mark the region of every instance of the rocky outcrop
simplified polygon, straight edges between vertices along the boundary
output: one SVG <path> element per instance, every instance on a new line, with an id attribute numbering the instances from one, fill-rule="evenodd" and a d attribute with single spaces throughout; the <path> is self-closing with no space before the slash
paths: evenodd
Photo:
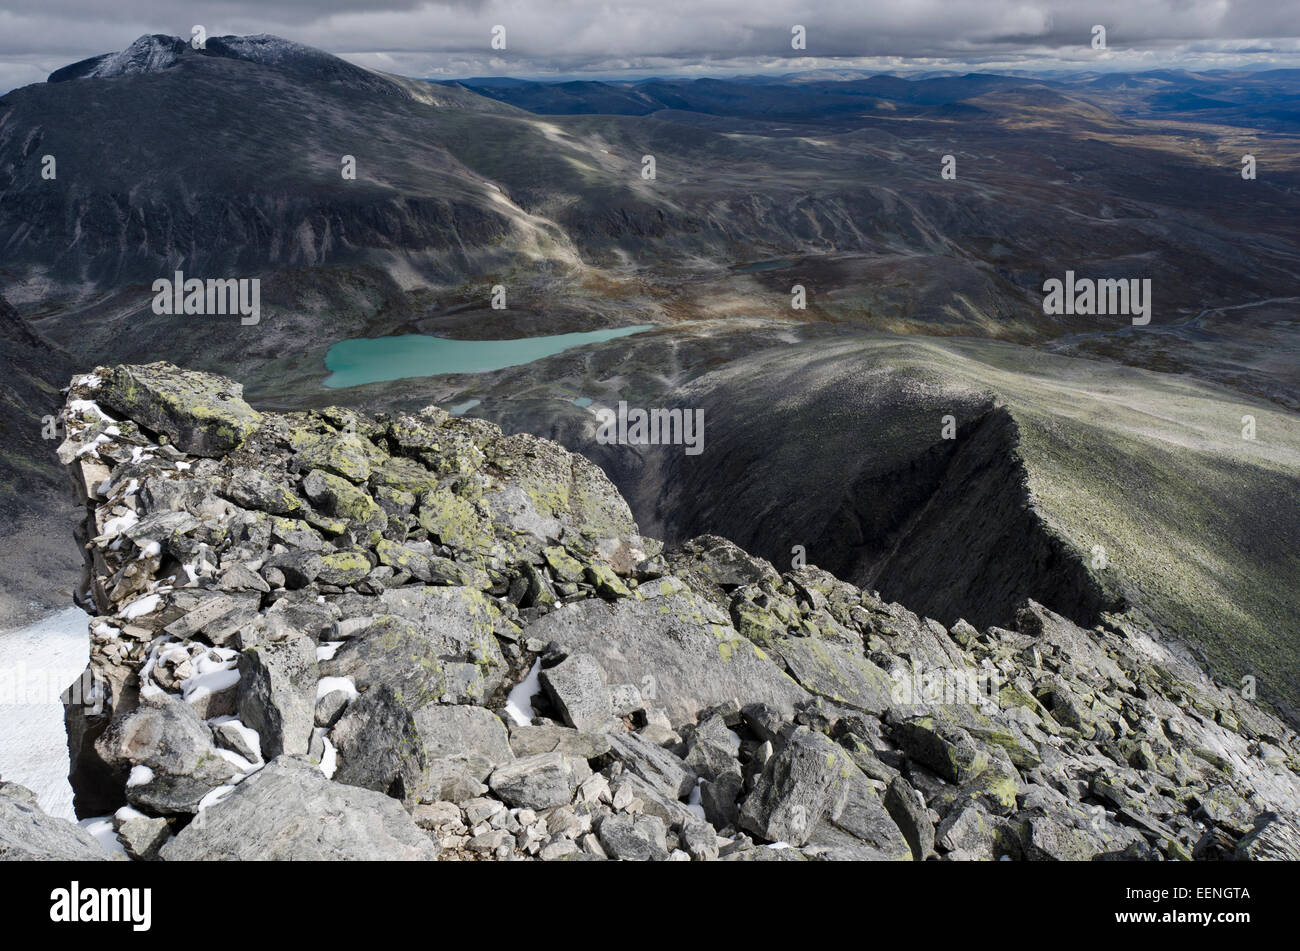
<path id="1" fill-rule="evenodd" d="M 258 857 L 573 860 L 1275 858 L 1293 854 L 1300 797 L 1300 745 L 1288 727 L 1185 662 L 1127 619 L 1108 614 L 1089 630 L 1027 599 L 1009 627 L 938 624 L 811 566 L 783 573 L 721 538 L 704 536 L 668 553 L 639 533 L 623 500 L 598 468 L 548 442 L 429 408 L 413 415 L 367 418 L 341 408 L 295 414 L 253 413 L 230 382 L 163 365 L 99 370 L 74 380 L 63 415 L 68 440 L 59 449 L 86 506 L 86 602 L 93 605 L 91 672 L 101 687 L 95 705 L 66 705 L 77 807 L 83 818 L 115 811 L 118 836 L 133 854 L 169 859 Z M 113 412 L 140 378 L 176 397 L 166 414 Z M 224 430 L 231 411 L 248 424 L 235 436 Z"/>
<path id="2" fill-rule="evenodd" d="M 214 860 L 232 861 L 301 860 L 429 860 L 437 857 L 438 845 L 423 833 L 398 803 L 386 796 L 326 779 L 311 762 L 284 755 L 242 782 L 229 796 L 202 813 L 161 848 L 161 859 L 173 861 Z"/>
<path id="3" fill-rule="evenodd" d="M 122 858 L 121 853 L 110 853 L 104 850 L 88 832 L 66 821 L 48 816 L 37 805 L 35 793 L 14 783 L 0 782 L 0 861 L 44 860 L 61 861 L 103 861 Z"/>

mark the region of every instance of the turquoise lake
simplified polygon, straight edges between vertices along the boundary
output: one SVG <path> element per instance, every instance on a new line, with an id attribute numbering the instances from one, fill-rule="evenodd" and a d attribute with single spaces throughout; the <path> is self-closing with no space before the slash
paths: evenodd
<path id="1" fill-rule="evenodd" d="M 340 341 L 330 347 L 325 358 L 326 369 L 331 371 L 323 385 L 329 388 L 341 388 L 382 381 L 447 374 L 487 372 L 528 363 L 579 346 L 606 341 L 652 329 L 652 324 L 631 327 L 507 340 L 458 340 L 415 334 L 373 338 L 353 338 Z"/>

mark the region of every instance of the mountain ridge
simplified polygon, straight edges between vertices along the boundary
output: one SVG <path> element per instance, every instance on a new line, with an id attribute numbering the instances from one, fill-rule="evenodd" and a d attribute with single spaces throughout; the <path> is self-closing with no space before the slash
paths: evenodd
<path id="1" fill-rule="evenodd" d="M 1300 737 L 1123 619 L 1108 616 L 1089 632 L 1030 600 L 1009 629 L 937 624 L 808 565 L 783 574 L 723 539 L 704 536 L 670 551 L 639 535 L 626 504 L 598 468 L 550 443 L 428 408 L 418 413 L 369 419 L 343 409 L 284 416 L 253 411 L 231 380 L 160 364 L 104 367 L 74 378 L 63 415 L 69 438 L 59 449 L 86 509 L 86 592 L 92 604 L 90 678 L 99 688 L 65 699 L 78 815 L 111 813 L 116 842 L 135 858 L 635 859 L 722 860 L 1262 859 L 1300 855 Z M 0 853 L 32 855 L 67 825 L 32 819 L 29 794 L 0 785 Z M 357 820 L 320 830 L 319 816 L 341 811 Z M 63 847 L 90 859 L 93 846 L 64 840 Z"/>

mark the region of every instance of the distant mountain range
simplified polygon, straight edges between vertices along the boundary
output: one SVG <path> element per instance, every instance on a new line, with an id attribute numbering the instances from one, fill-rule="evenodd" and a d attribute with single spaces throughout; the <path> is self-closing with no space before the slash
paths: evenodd
<path id="1" fill-rule="evenodd" d="M 1127 99 L 1114 110 L 1120 114 L 1146 118 L 1167 117 L 1286 131 L 1300 131 L 1300 69 L 1272 69 L 1255 72 L 1229 71 L 1193 72 L 1174 70 L 1096 74 L 1011 75 L 935 73 L 903 76 L 887 73 L 870 75 L 854 70 L 818 70 L 772 77 L 739 77 L 728 79 L 652 79 L 630 82 L 571 80 L 553 82 L 483 77 L 441 83 L 473 89 L 488 97 L 541 114 L 558 115 L 614 114 L 647 116 L 666 109 L 721 115 L 814 120 L 904 108 L 924 113 L 924 108 L 960 102 L 995 90 L 1043 86 L 1074 95 L 1095 97 L 1099 105 L 1116 106 L 1112 93 L 1123 93 Z"/>

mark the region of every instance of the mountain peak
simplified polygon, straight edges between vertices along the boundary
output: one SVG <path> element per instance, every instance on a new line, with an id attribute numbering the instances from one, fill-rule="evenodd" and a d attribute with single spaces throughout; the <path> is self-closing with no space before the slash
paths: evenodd
<path id="1" fill-rule="evenodd" d="M 162 34 L 147 34 L 140 37 L 123 50 L 99 55 L 64 67 L 50 74 L 47 81 L 52 83 L 162 72 L 201 57 L 238 60 L 291 73 L 302 78 L 336 82 L 373 91 L 403 93 L 399 85 L 379 75 L 324 51 L 269 34 L 241 36 L 231 35 L 208 37 L 203 47 L 195 49 L 186 38 Z"/>
<path id="2" fill-rule="evenodd" d="M 64 67 L 50 74 L 48 82 L 55 83 L 79 79 L 107 77 L 155 72 L 170 68 L 178 62 L 188 44 L 182 38 L 161 34 L 143 35 L 122 51 L 95 56 Z"/>

